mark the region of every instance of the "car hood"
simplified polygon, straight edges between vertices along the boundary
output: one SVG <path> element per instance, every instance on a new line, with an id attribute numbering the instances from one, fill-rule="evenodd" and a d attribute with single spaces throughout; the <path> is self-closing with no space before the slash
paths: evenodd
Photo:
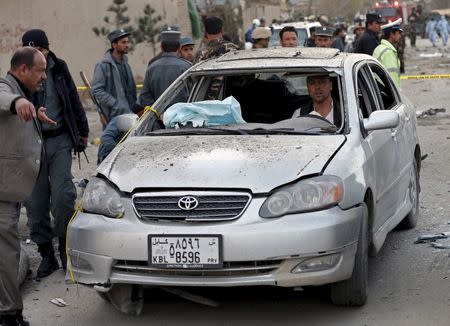
<path id="1" fill-rule="evenodd" d="M 160 188 L 197 189 L 201 188 L 230 189 L 249 189 L 254 193 L 263 193 L 307 175 L 320 173 L 329 159 L 346 139 L 344 135 L 299 136 L 295 135 L 245 135 L 241 136 L 231 135 L 221 136 L 211 135 L 203 136 L 162 136 L 130 137 L 122 144 L 118 145 L 102 164 L 98 167 L 97 172 L 105 176 L 121 190 L 130 193 L 139 188 Z"/>

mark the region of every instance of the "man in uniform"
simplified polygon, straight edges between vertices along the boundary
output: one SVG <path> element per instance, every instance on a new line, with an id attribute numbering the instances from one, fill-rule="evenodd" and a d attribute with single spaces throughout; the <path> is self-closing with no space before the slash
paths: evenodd
<path id="1" fill-rule="evenodd" d="M 126 113 L 132 113 L 137 99 L 136 87 L 133 74 L 126 55 L 129 47 L 129 37 L 130 33 L 122 29 L 118 29 L 108 34 L 107 37 L 111 44 L 111 48 L 106 52 L 102 60 L 95 65 L 94 74 L 92 85 L 92 92 L 110 121 L 113 117 Z"/>
<path id="2" fill-rule="evenodd" d="M 314 26 L 310 28 L 310 35 L 311 35 L 305 42 L 304 46 L 307 47 L 315 47 L 315 33 L 316 27 Z"/>
<path id="3" fill-rule="evenodd" d="M 66 270 L 66 229 L 74 210 L 76 195 L 76 190 L 72 180 L 72 158 L 71 151 L 80 152 L 84 150 L 87 144 L 89 130 L 88 123 L 84 109 L 81 104 L 76 87 L 65 62 L 56 56 L 49 48 L 48 38 L 43 30 L 33 29 L 23 33 L 22 42 L 24 46 L 32 46 L 40 50 L 47 60 L 46 80 L 43 88 L 35 93 L 34 100 L 36 107 L 44 106 L 49 117 L 57 123 L 55 126 L 42 125 L 43 144 L 45 149 L 45 156 L 34 188 L 31 197 L 24 202 L 27 212 L 31 238 L 38 246 L 38 250 L 42 259 L 37 271 L 38 278 L 46 277 L 60 268 L 55 256 L 52 240 L 54 236 L 58 236 L 59 244 L 58 248 L 62 267 Z M 54 230 L 51 225 L 50 210 L 55 221 Z"/>
<path id="4" fill-rule="evenodd" d="M 218 57 L 230 51 L 237 50 L 239 49 L 237 45 L 229 41 L 224 40 L 223 35 L 224 34 L 223 27 L 223 20 L 216 16 L 212 16 L 205 19 L 204 22 L 206 46 L 200 49 L 199 50 L 196 55 L 195 60 L 196 63 L 202 61 L 212 58 Z"/>
<path id="5" fill-rule="evenodd" d="M 271 35 L 272 35 L 270 30 L 265 27 L 256 27 L 253 32 L 252 35 L 253 43 L 253 47 L 254 49 L 263 48 L 268 48 L 269 42 Z"/>
<path id="6" fill-rule="evenodd" d="M 316 27 L 315 34 L 315 46 L 319 48 L 330 48 L 332 44 L 332 40 L 333 30 L 328 27 L 324 26 L 320 26 L 322 27 Z"/>
<path id="7" fill-rule="evenodd" d="M 160 59 L 151 64 L 147 69 L 142 90 L 139 97 L 137 105 L 141 110 L 147 106 L 151 106 L 168 87 L 182 74 L 192 66 L 191 63 L 178 57 L 177 53 L 180 47 L 180 33 L 176 27 L 169 27 L 161 32 L 161 49 L 163 53 Z M 182 102 L 186 101 L 188 95 L 187 88 L 184 92 L 180 92 L 173 103 Z"/>
<path id="8" fill-rule="evenodd" d="M 354 53 L 362 53 L 372 55 L 374 50 L 380 43 L 379 39 L 379 35 L 381 30 L 381 24 L 385 22 L 379 14 L 369 13 L 366 16 L 366 28 L 364 32 L 360 38 L 355 46 Z"/>
<path id="9" fill-rule="evenodd" d="M 17 49 L 11 60 L 11 67 L 6 77 L 0 79 L 0 134 L 2 141 L 0 147 L 0 286 L 0 325 L 5 326 L 26 326 L 30 324 L 22 316 L 23 305 L 18 280 L 20 253 L 20 241 L 18 231 L 18 222 L 20 214 L 20 203 L 31 194 L 39 171 L 42 152 L 42 141 L 36 116 L 41 122 L 54 125 L 54 122 L 45 115 L 45 108 L 41 107 L 36 111 L 32 101 L 32 94 L 40 88 L 46 77 L 46 61 L 44 55 L 36 49 L 29 47 Z"/>
<path id="10" fill-rule="evenodd" d="M 400 26 L 402 19 L 400 19 L 382 26 L 383 34 L 383 38 L 380 45 L 374 50 L 373 56 L 380 61 L 387 70 L 396 85 L 399 86 L 400 82 L 400 62 L 397 51 L 395 45 L 400 41 L 401 35 L 403 31 Z"/>

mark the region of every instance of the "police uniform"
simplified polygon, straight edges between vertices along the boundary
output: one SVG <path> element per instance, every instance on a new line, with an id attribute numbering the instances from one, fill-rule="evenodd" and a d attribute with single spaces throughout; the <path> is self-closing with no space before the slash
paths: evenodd
<path id="1" fill-rule="evenodd" d="M 381 62 L 384 67 L 388 70 L 389 74 L 393 80 L 398 87 L 400 83 L 400 62 L 397 50 L 394 44 L 390 43 L 387 39 L 383 39 L 378 47 L 377 46 L 372 55 Z M 397 31 L 403 32 L 400 26 L 401 18 L 395 22 L 384 25 L 382 28 L 385 37 L 388 37 L 390 33 Z"/>
<path id="2" fill-rule="evenodd" d="M 164 52 L 159 59 L 148 66 L 145 76 L 143 87 L 138 100 L 138 106 L 142 108 L 146 106 L 151 106 L 168 87 L 182 74 L 192 66 L 192 64 L 186 60 L 182 59 L 177 56 L 177 52 Z M 180 32 L 175 27 L 169 27 L 169 28 L 161 32 L 161 43 L 173 43 L 180 44 Z M 187 89 L 178 94 L 172 103 L 187 101 L 188 92 Z"/>
<path id="3" fill-rule="evenodd" d="M 372 55 L 376 47 L 380 44 L 379 37 L 377 34 L 367 28 L 358 40 L 357 44 L 355 46 L 354 53 L 362 53 Z M 380 23 L 384 21 L 381 16 L 377 14 L 372 14 L 370 13 L 366 15 L 366 24 L 376 21 Z"/>

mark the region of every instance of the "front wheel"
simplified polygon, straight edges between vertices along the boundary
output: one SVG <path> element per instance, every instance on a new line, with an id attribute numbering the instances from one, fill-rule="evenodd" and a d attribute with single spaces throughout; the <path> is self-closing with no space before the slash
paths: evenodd
<path id="1" fill-rule="evenodd" d="M 363 212 L 361 220 L 361 226 L 359 235 L 357 248 L 352 276 L 347 280 L 331 284 L 331 300 L 333 304 L 344 306 L 360 306 L 364 305 L 367 299 L 368 275 L 368 248 L 369 242 L 368 219 L 368 211 L 367 206 L 363 203 Z"/>

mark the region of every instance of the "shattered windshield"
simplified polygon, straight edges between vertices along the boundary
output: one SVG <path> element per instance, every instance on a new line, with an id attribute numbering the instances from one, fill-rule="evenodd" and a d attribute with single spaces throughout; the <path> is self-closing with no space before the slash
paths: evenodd
<path id="1" fill-rule="evenodd" d="M 339 133 L 343 127 L 343 120 L 341 77 L 334 72 L 322 71 L 292 72 L 263 72 L 239 74 L 229 74 L 194 76 L 189 76 L 177 87 L 171 87 L 167 95 L 156 104 L 166 108 L 157 110 L 163 114 L 158 119 L 152 114 L 138 129 L 138 134 L 151 136 L 155 135 L 162 136 L 196 134 L 208 135 L 213 134 L 282 134 L 286 135 L 295 134 L 330 134 Z M 186 89 L 187 85 L 189 89 L 189 98 L 187 102 L 172 103 L 179 89 Z"/>

